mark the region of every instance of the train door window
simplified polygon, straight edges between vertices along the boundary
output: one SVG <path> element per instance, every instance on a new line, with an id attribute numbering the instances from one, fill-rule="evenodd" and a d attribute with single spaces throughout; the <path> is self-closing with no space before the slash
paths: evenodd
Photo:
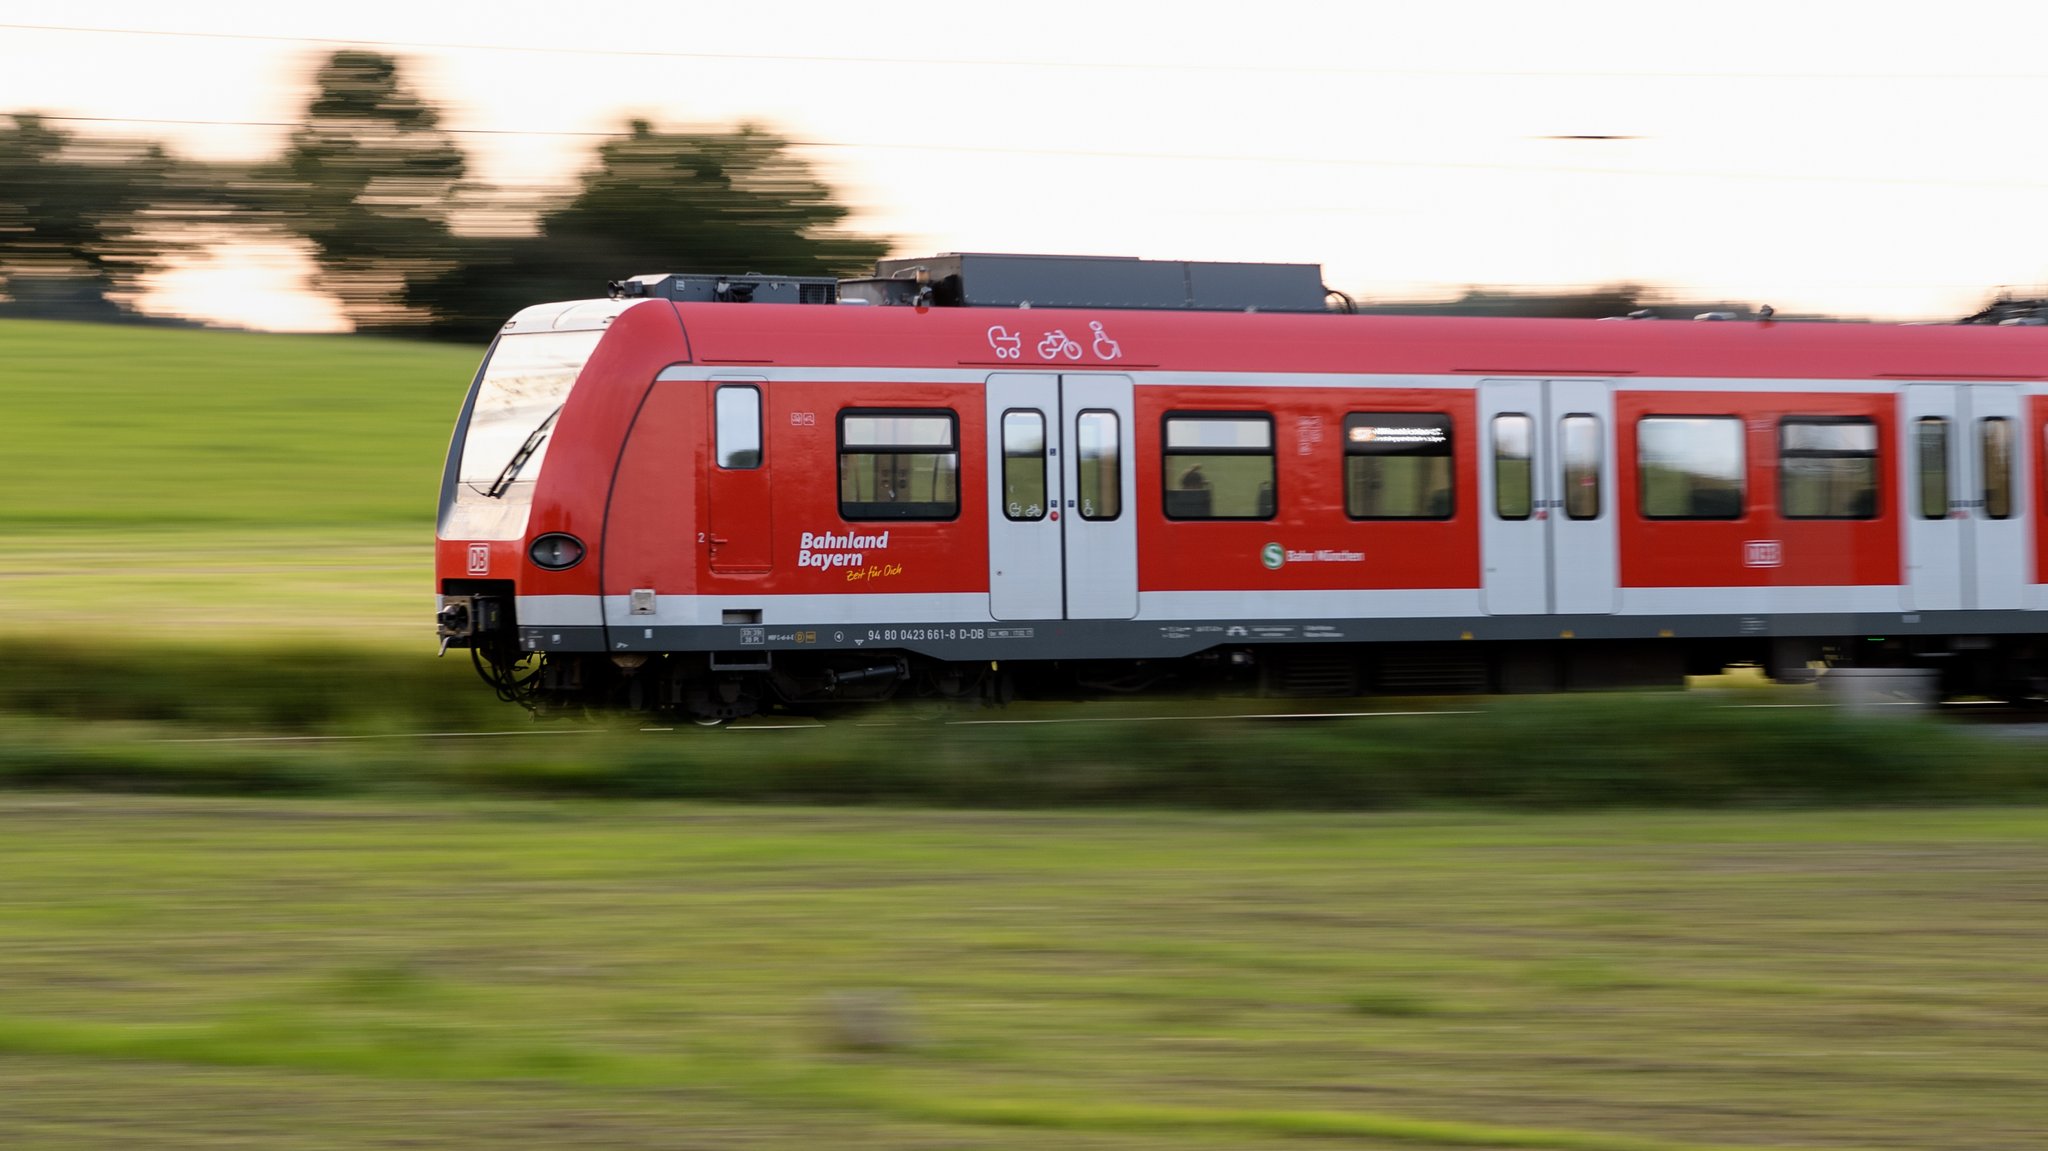
<path id="1" fill-rule="evenodd" d="M 1950 495 L 1949 468 L 1949 434 L 1948 419 L 1937 417 L 1926 417 L 1917 421 L 1915 443 L 1918 468 L 1918 514 L 1921 519 L 1939 520 L 1948 518 Z"/>
<path id="2" fill-rule="evenodd" d="M 1047 513 L 1046 452 L 1045 419 L 1041 412 L 1034 410 L 1010 410 L 1002 416 L 1003 458 L 1003 508 L 1006 518 L 1015 521 L 1035 521 L 1043 519 Z"/>
<path id="3" fill-rule="evenodd" d="M 762 459 L 761 406 L 760 391 L 751 386 L 722 386 L 716 389 L 716 426 L 718 467 L 726 469 L 751 469 L 760 467 Z"/>
<path id="4" fill-rule="evenodd" d="M 1878 513 L 1878 435 L 1876 425 L 1868 419 L 1799 418 L 1782 420 L 1779 426 L 1779 512 L 1789 519 L 1875 519 Z"/>
<path id="5" fill-rule="evenodd" d="M 839 506 L 843 519 L 947 520 L 958 517 L 958 478 L 957 415 L 950 411 L 846 410 L 839 415 Z"/>
<path id="6" fill-rule="evenodd" d="M 1743 516 L 1745 496 L 1744 422 L 1738 417 L 1646 417 L 1637 424 L 1637 448 L 1642 515 L 1651 519 L 1733 520 Z"/>
<path id="7" fill-rule="evenodd" d="M 1260 520 L 1274 517 L 1276 471 L 1272 417 L 1237 413 L 1171 413 L 1165 418 L 1164 485 L 1164 513 L 1171 520 Z"/>
<path id="8" fill-rule="evenodd" d="M 1528 520 L 1533 512 L 1531 439 L 1534 421 L 1526 414 L 1505 413 L 1494 416 L 1492 423 L 1494 470 L 1494 502 L 1497 518 L 1509 520 Z"/>
<path id="9" fill-rule="evenodd" d="M 1121 479 L 1120 474 L 1120 418 L 1116 412 L 1107 410 L 1084 410 L 1077 415 L 1076 430 L 1079 513 L 1084 520 L 1116 520 L 1120 514 Z"/>
<path id="10" fill-rule="evenodd" d="M 1563 496 L 1563 509 L 1570 520 L 1592 520 L 1600 518 L 1602 505 L 1601 470 L 1604 453 L 1604 441 L 1600 418 L 1591 414 L 1575 413 L 1561 417 L 1559 430 Z"/>
<path id="11" fill-rule="evenodd" d="M 2008 519 L 2013 513 L 2012 468 L 2012 441 L 2011 422 L 2003 418 L 1988 418 L 1980 421 L 1980 446 L 1982 461 L 1984 515 L 1991 519 Z"/>
<path id="12" fill-rule="evenodd" d="M 1345 418 L 1345 452 L 1344 471 L 1347 514 L 1354 519 L 1449 519 L 1454 511 L 1452 479 L 1453 441 L 1450 416 L 1439 413 L 1348 413 Z"/>

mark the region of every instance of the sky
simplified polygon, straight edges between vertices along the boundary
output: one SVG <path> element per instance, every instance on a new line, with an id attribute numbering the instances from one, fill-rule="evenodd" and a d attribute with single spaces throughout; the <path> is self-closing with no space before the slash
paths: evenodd
<path id="1" fill-rule="evenodd" d="M 1032 4 L 666 3 L 602 5 L 355 0 L 347 5 L 96 3 L 82 7 L 0 0 L 0 112 L 41 111 L 82 135 L 149 136 L 194 159 L 255 159 L 281 150 L 322 56 L 352 43 L 392 52 L 470 154 L 472 178 L 531 190 L 570 189 L 598 141 L 636 115 L 673 130 L 752 122 L 786 135 L 854 210 L 853 227 L 892 238 L 897 255 L 999 251 L 1321 263 L 1326 283 L 1367 301 L 1443 297 L 1472 285 L 1533 291 L 1633 282 L 1686 298 L 1895 319 L 1955 318 L 1999 292 L 2048 286 L 2048 155 L 2037 123 L 2048 72 L 2048 4 L 1789 0 L 1773 5 L 1262 0 L 1259 4 L 1036 0 Z M 153 285 L 144 306 L 268 328 L 309 331 L 344 326 L 332 305 L 307 289 L 305 252 L 283 242 L 240 244 L 199 255 Z"/>

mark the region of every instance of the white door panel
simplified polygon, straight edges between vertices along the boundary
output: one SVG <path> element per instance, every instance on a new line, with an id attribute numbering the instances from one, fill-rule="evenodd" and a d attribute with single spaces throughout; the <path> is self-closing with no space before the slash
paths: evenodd
<path id="1" fill-rule="evenodd" d="M 1616 611 L 1618 579 L 1611 388 L 1605 381 L 1551 380 L 1486 380 L 1479 389 L 1483 610 L 1493 615 L 1606 614 Z"/>
<path id="2" fill-rule="evenodd" d="M 1900 494 L 1906 521 L 1904 606 L 1909 610 L 2016 609 L 2024 605 L 2031 491 L 2025 482 L 2032 448 L 2024 429 L 2019 389 L 2009 385 L 1934 383 L 1909 385 L 1905 390 L 1901 437 L 1903 489 Z"/>
<path id="3" fill-rule="evenodd" d="M 1128 376 L 1004 373 L 988 377 L 986 395 L 990 508 L 990 612 L 998 620 L 1133 618 L 1138 608 L 1133 441 L 1133 385 Z"/>
<path id="4" fill-rule="evenodd" d="M 1482 580 L 1482 606 L 1489 615 L 1539 615 L 1549 610 L 1548 570 L 1550 561 L 1548 533 L 1540 517 L 1549 500 L 1548 468 L 1539 430 L 1544 424 L 1541 381 L 1530 380 L 1484 381 L 1479 390 L 1480 495 Z"/>
<path id="5" fill-rule="evenodd" d="M 2031 473 L 2026 465 L 2029 451 L 2018 390 L 2014 385 L 1967 385 L 1969 424 L 1964 454 L 1970 458 L 1973 483 L 1970 498 L 1974 608 L 2011 610 L 2023 607 L 2029 516 L 2030 490 L 2022 478 Z"/>
<path id="6" fill-rule="evenodd" d="M 1135 478 L 1131 448 L 1133 441 L 1133 384 L 1128 376 L 1070 375 L 1061 377 L 1060 471 L 1064 501 L 1058 517 L 1065 548 L 1066 617 L 1073 619 L 1130 619 L 1138 613 Z"/>
<path id="7" fill-rule="evenodd" d="M 1551 450 L 1550 478 L 1557 485 L 1550 506 L 1552 607 L 1558 614 L 1605 614 L 1615 612 L 1618 580 L 1617 520 L 1615 492 L 1615 435 L 1610 385 L 1601 381 L 1554 380 L 1546 382 L 1546 438 Z"/>
<path id="8" fill-rule="evenodd" d="M 989 377 L 986 387 L 988 487 L 991 497 L 989 555 L 990 616 L 998 620 L 1060 619 L 1063 614 L 1063 564 L 1059 522 L 1051 510 L 1058 505 L 1061 477 L 1055 453 L 1059 445 L 1058 376 L 1053 374 L 1004 374 Z M 1027 460 L 1006 460 L 1006 428 L 1016 435 L 1016 421 L 1035 417 L 1041 434 L 1035 467 Z"/>
<path id="9" fill-rule="evenodd" d="M 1968 503 L 1958 494 L 1969 486 L 1960 469 L 1963 433 L 1955 384 L 1916 384 L 1904 388 L 1900 435 L 1901 489 L 1897 495 L 1905 524 L 1903 607 L 1909 611 L 1957 610 L 1965 606 L 1964 581 Z"/>

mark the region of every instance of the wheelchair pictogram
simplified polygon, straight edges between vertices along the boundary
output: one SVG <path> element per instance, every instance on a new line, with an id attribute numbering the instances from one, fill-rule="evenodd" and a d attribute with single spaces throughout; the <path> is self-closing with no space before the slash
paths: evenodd
<path id="1" fill-rule="evenodd" d="M 1106 361 L 1120 358 L 1121 350 L 1118 342 L 1108 337 L 1101 322 L 1090 322 L 1089 326 L 1092 330 L 1094 337 L 1092 350 L 1097 358 Z"/>

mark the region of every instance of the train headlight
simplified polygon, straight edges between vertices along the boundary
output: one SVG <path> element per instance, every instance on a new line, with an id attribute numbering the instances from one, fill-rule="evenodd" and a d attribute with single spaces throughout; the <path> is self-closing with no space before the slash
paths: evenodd
<path id="1" fill-rule="evenodd" d="M 537 566 L 552 571 L 567 570 L 583 560 L 586 550 L 582 542 L 572 535 L 561 533 L 552 533 L 536 538 L 529 550 L 529 556 Z"/>

